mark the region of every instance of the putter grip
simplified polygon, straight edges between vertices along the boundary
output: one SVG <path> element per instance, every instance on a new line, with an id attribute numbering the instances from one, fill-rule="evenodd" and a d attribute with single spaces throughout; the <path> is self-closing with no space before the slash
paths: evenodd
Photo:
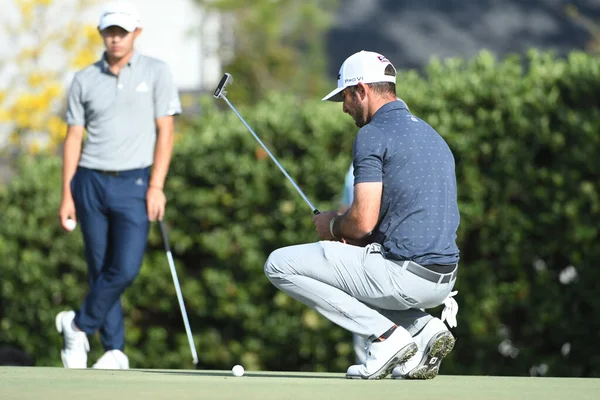
<path id="1" fill-rule="evenodd" d="M 166 252 L 171 252 L 170 246 L 167 235 L 166 229 L 162 220 L 159 220 L 159 225 L 161 232 Z"/>

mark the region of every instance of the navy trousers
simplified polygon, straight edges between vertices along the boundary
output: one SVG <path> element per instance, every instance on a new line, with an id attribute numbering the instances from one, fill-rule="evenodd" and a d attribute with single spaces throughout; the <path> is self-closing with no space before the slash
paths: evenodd
<path id="1" fill-rule="evenodd" d="M 85 168 L 79 167 L 71 183 L 71 187 L 79 226 L 83 235 L 88 272 L 88 278 L 90 290 L 75 318 L 75 324 L 83 331 L 90 335 L 99 330 L 102 344 L 106 351 L 115 349 L 124 351 L 124 324 L 120 296 L 134 280 L 140 269 L 145 251 L 150 224 L 148 220 L 146 205 L 146 195 L 149 179 L 149 168 L 122 171 L 117 174 L 109 174 Z"/>

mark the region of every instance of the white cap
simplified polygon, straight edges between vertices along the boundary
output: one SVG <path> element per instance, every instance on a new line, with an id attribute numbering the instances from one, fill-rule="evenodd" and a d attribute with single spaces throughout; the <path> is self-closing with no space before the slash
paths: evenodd
<path id="1" fill-rule="evenodd" d="M 99 29 L 103 30 L 111 26 L 118 26 L 129 32 L 134 31 L 137 27 L 141 27 L 141 25 L 138 11 L 134 5 L 128 1 L 119 0 L 108 3 L 104 8 L 100 16 Z"/>
<path id="2" fill-rule="evenodd" d="M 360 81 L 365 84 L 370 83 L 387 82 L 396 83 L 396 76 L 385 75 L 385 70 L 388 65 L 393 66 L 389 60 L 384 56 L 378 53 L 363 50 L 352 55 L 345 60 L 339 71 L 337 88 L 324 97 L 322 100 L 338 101 L 339 102 L 343 100 L 340 94 L 346 87 L 357 85 Z"/>

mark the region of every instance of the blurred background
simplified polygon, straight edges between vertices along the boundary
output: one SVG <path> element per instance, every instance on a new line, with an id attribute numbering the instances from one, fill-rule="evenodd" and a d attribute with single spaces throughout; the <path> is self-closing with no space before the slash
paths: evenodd
<path id="1" fill-rule="evenodd" d="M 399 70 L 396 88 L 413 113 L 428 121 L 445 138 L 455 155 L 459 187 L 461 268 L 456 287 L 459 307 L 456 348 L 441 366 L 442 374 L 600 377 L 600 304 L 594 287 L 600 278 L 598 237 L 600 165 L 597 154 L 600 149 L 600 0 L 423 0 L 418 2 L 339 0 L 135 0 L 144 28 L 136 49 L 169 63 L 182 98 L 185 113 L 177 120 L 174 156 L 165 190 L 168 200 L 166 221 L 202 369 L 228 369 L 239 362 L 248 370 L 345 371 L 354 358 L 350 334 L 272 287 L 262 272 L 267 255 L 277 247 L 317 240 L 308 208 L 234 114 L 211 95 L 224 71 L 235 76 L 228 97 L 319 209 L 337 209 L 357 127 L 338 105 L 319 102 L 335 85 L 339 67 L 347 56 L 364 48 L 385 54 Z M 0 0 L 0 325 L 0 364 L 60 366 L 61 338 L 53 328 L 56 312 L 78 306 L 87 291 L 81 233 L 65 234 L 59 227 L 61 148 L 65 133 L 65 94 L 75 71 L 98 60 L 103 51 L 96 27 L 102 2 L 91 0 Z M 132 368 L 192 368 L 191 357 L 158 227 L 153 227 L 141 274 L 124 296 L 128 353 Z M 92 359 L 102 354 L 99 338 L 91 337 Z"/>

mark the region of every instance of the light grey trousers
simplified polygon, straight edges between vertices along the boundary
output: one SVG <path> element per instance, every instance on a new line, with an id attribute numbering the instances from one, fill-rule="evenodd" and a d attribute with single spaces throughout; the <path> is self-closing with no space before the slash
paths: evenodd
<path id="1" fill-rule="evenodd" d="M 416 275 L 406 269 L 408 262 L 401 265 L 384 258 L 379 244 L 371 244 L 365 247 L 360 247 L 333 241 L 322 241 L 318 242 L 287 247 L 276 250 L 271 253 L 265 265 L 265 274 L 275 286 L 297 300 L 314 309 L 333 322 L 342 327 L 365 338 L 375 339 L 385 333 L 395 324 L 404 328 L 413 336 L 433 317 L 422 310 L 440 305 L 450 293 L 455 283 L 455 277 L 446 283 L 432 282 Z"/>

